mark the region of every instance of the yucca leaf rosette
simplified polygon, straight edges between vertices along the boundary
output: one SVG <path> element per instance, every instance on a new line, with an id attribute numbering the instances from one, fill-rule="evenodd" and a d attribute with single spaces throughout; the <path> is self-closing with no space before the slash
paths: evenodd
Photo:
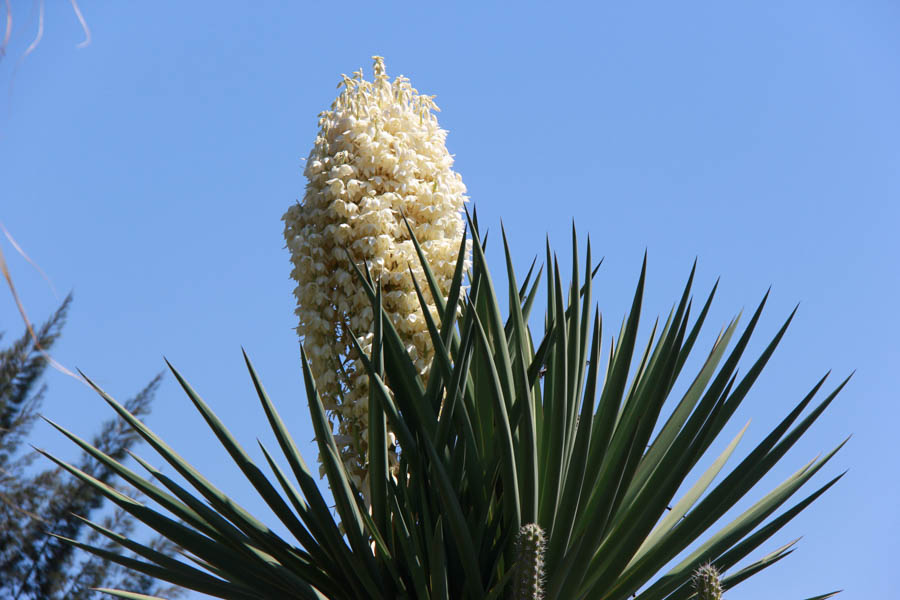
<path id="1" fill-rule="evenodd" d="M 439 127 L 433 96 L 420 95 L 402 75 L 390 82 L 381 56 L 374 57 L 374 82 L 365 81 L 361 70 L 341 82 L 342 91 L 329 110 L 320 113 L 320 129 L 304 170 L 308 182 L 303 200 L 286 211 L 284 233 L 291 256 L 299 322 L 296 330 L 303 341 L 323 403 L 335 429 L 335 438 L 351 478 L 360 489 L 365 489 L 368 414 L 368 378 L 354 349 L 353 335 L 366 353 L 371 350 L 374 310 L 354 271 L 368 268 L 373 278 L 381 283 L 383 308 L 404 341 L 420 375 L 426 378 L 434 350 L 413 285 L 414 276 L 429 298 L 429 310 L 436 320 L 438 315 L 404 219 L 408 221 L 427 258 L 442 293 L 446 295 L 451 282 L 464 226 L 461 215 L 466 189 L 459 174 L 452 170 L 453 159 L 445 144 L 447 132 Z"/>

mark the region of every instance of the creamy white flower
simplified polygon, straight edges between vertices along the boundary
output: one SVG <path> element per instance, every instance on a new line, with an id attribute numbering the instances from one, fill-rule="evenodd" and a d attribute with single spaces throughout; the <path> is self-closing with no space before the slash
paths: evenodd
<path id="1" fill-rule="evenodd" d="M 371 351 L 374 312 L 350 262 L 380 278 L 385 312 L 402 337 L 420 374 L 427 378 L 433 349 L 411 279 L 410 269 L 429 303 L 430 316 L 439 319 L 415 250 L 402 219 L 405 214 L 428 259 L 443 295 L 448 293 L 464 228 L 460 210 L 467 199 L 460 175 L 452 170 L 453 159 L 445 145 L 447 132 L 438 126 L 434 97 L 419 94 L 402 75 L 390 83 L 381 57 L 374 58 L 374 81 L 365 81 L 361 69 L 338 84 L 342 91 L 329 110 L 319 114 L 319 131 L 303 172 L 308 180 L 304 198 L 285 212 L 285 237 L 291 256 L 296 289 L 298 325 L 322 399 L 332 421 L 336 441 L 354 483 L 367 491 L 368 381 L 350 338 L 355 334 L 364 351 Z M 397 438 L 388 431 L 389 442 L 393 448 Z"/>

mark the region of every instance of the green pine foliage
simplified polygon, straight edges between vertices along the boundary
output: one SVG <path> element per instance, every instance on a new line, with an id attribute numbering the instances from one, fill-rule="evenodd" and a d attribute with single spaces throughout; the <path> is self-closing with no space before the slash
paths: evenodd
<path id="1" fill-rule="evenodd" d="M 96 598 L 92 588 L 123 584 L 143 593 L 173 592 L 168 596 L 177 595 L 177 591 L 165 589 L 152 579 L 140 578 L 116 565 L 82 552 L 48 532 L 67 538 L 98 541 L 99 534 L 90 529 L 78 515 L 94 515 L 109 529 L 128 534 L 135 531 L 135 520 L 121 510 L 113 511 L 93 486 L 67 475 L 58 467 L 39 471 L 33 462 L 38 453 L 31 451 L 28 442 L 47 388 L 39 382 L 48 362 L 27 333 L 0 351 L 0 600 L 63 600 Z M 123 461 L 140 436 L 114 418 L 104 423 L 92 441 L 99 448 Z M 34 332 L 40 347 L 48 351 L 60 335 L 72 299 L 67 297 L 56 312 Z M 127 403 L 131 410 L 143 415 L 148 415 L 153 396 L 161 380 L 160 374 Z M 98 482 L 112 483 L 113 472 L 84 456 L 78 464 Z M 153 542 L 170 555 L 175 549 L 171 543 L 161 539 Z"/>

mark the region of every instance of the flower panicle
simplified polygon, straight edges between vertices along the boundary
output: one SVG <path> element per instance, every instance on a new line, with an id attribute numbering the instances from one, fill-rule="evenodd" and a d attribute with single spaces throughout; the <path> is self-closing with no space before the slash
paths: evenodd
<path id="1" fill-rule="evenodd" d="M 403 220 L 407 219 L 426 256 L 443 295 L 448 293 L 464 228 L 461 210 L 468 197 L 460 175 L 452 170 L 453 158 L 445 146 L 447 132 L 438 126 L 434 96 L 421 95 L 404 76 L 388 79 L 382 56 L 374 56 L 374 81 L 367 81 L 361 69 L 350 76 L 343 75 L 338 87 L 341 91 L 329 109 L 319 114 L 319 130 L 304 169 L 307 183 L 303 199 L 284 213 L 285 237 L 292 259 L 299 336 L 303 339 L 322 400 L 332 420 L 345 464 L 356 486 L 365 490 L 368 431 L 368 376 L 354 351 L 353 334 L 365 352 L 371 351 L 374 312 L 350 261 L 360 268 L 366 265 L 382 285 L 384 311 L 401 336 L 421 376 L 427 378 L 433 347 L 413 285 L 413 276 L 424 291 L 430 315 L 437 321 L 440 317 L 426 285 L 424 273 Z"/>

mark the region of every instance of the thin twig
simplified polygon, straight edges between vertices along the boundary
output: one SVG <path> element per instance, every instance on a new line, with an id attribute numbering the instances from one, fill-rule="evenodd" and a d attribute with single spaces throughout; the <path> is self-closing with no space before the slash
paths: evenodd
<path id="1" fill-rule="evenodd" d="M 7 239 L 17 252 L 30 264 L 37 270 L 50 287 L 56 299 L 59 300 L 59 295 L 52 281 L 49 277 L 40 267 L 37 263 L 28 256 L 12 236 L 8 230 L 0 220 L 0 228 Z"/>
<path id="2" fill-rule="evenodd" d="M 39 0 L 38 30 L 35 38 L 26 50 L 19 60 L 19 63 L 23 62 L 26 57 L 35 49 L 40 42 L 43 36 L 44 26 L 44 21 L 45 5 L 44 0 Z"/>
<path id="3" fill-rule="evenodd" d="M 3 253 L 0 247 L 0 271 L 3 275 L 11 292 L 20 314 L 33 341 L 34 346 L 53 368 L 87 385 L 89 385 L 83 378 L 75 374 L 52 358 L 46 350 L 41 346 L 15 287 Z"/>
<path id="4" fill-rule="evenodd" d="M 10 0 L 5 0 L 5 6 L 6 12 L 5 23 L 6 21 L 5 31 L 2 43 L 0 43 L 0 59 L 5 55 L 5 51 L 11 36 L 12 24 L 12 12 L 10 2 Z"/>
<path id="5" fill-rule="evenodd" d="M 81 12 L 76 0 L 70 0 L 74 11 L 85 34 L 85 40 L 78 44 L 75 48 L 83 48 L 90 44 L 92 38 L 90 30 Z"/>

